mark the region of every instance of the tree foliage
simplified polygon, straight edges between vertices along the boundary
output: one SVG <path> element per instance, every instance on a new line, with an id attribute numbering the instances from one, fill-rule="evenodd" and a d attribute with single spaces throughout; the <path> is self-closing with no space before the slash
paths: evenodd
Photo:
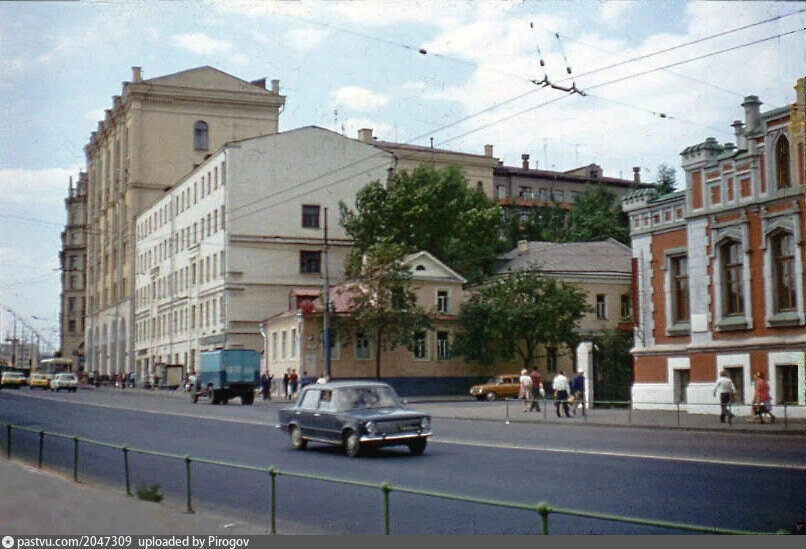
<path id="1" fill-rule="evenodd" d="M 404 252 L 401 246 L 386 244 L 376 244 L 366 251 L 362 264 L 358 281 L 347 284 L 340 291 L 349 295 L 349 320 L 357 333 L 362 333 L 373 342 L 375 351 L 375 376 L 381 378 L 381 351 L 392 350 L 400 345 L 412 346 L 417 333 L 431 328 L 431 320 L 426 311 L 417 305 L 416 295 L 411 287 L 411 272 L 408 266 L 402 263 Z"/>
<path id="2" fill-rule="evenodd" d="M 540 347 L 574 347 L 577 340 L 576 330 L 584 313 L 589 311 L 585 293 L 568 284 L 548 278 L 542 278 L 528 272 L 520 272 L 494 278 L 482 286 L 460 310 L 459 317 L 461 329 L 454 342 L 453 352 L 475 362 L 488 365 L 498 360 L 519 359 L 525 369 L 532 368 Z"/>
<path id="3" fill-rule="evenodd" d="M 499 236 L 502 224 L 501 210 L 479 190 L 469 188 L 466 180 L 457 166 L 438 170 L 424 164 L 410 173 L 404 171 L 394 175 L 386 186 L 376 180 L 357 193 L 355 210 L 340 202 L 341 224 L 355 244 L 347 263 L 347 273 L 353 275 L 360 273 L 361 257 L 377 243 L 395 244 L 405 252 L 427 251 L 470 280 L 477 280 L 490 271 L 500 246 Z"/>
<path id="4" fill-rule="evenodd" d="M 669 194 L 676 191 L 676 170 L 664 163 L 658 166 L 658 169 L 655 183 L 656 183 L 659 195 Z"/>

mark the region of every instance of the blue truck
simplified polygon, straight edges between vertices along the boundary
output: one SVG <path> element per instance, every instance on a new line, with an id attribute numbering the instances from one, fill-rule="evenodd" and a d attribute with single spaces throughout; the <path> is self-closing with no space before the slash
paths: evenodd
<path id="1" fill-rule="evenodd" d="M 208 397 L 212 404 L 227 404 L 230 398 L 240 397 L 242 405 L 252 405 L 254 400 L 255 390 L 259 385 L 260 359 L 260 353 L 253 350 L 230 349 L 226 350 L 206 351 L 200 353 L 200 366 L 197 377 L 191 388 L 191 399 L 194 404 L 201 397 Z"/>

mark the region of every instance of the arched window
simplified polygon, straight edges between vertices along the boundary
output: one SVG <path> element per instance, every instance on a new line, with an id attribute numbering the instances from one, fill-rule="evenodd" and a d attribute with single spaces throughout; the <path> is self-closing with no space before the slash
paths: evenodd
<path id="1" fill-rule="evenodd" d="M 723 311 L 725 315 L 744 315 L 743 285 L 742 274 L 742 247 L 740 243 L 734 240 L 729 240 L 720 246 L 723 295 Z"/>
<path id="2" fill-rule="evenodd" d="M 785 136 L 781 136 L 778 140 L 775 151 L 776 156 L 777 184 L 777 189 L 787 188 L 791 187 L 790 168 L 790 157 L 789 144 L 788 140 Z"/>
<path id="3" fill-rule="evenodd" d="M 786 232 L 779 232 L 770 238 L 772 253 L 772 267 L 774 311 L 777 313 L 796 309 L 795 251 L 794 246 L 794 239 L 792 233 Z"/>
<path id="4" fill-rule="evenodd" d="M 208 125 L 203 121 L 197 121 L 194 125 L 193 131 L 194 141 L 194 150 L 206 150 L 209 148 L 208 129 Z"/>

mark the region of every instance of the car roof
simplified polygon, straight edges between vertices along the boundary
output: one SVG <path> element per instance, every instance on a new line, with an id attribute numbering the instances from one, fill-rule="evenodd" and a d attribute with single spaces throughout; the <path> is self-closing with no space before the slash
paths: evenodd
<path id="1" fill-rule="evenodd" d="M 387 383 L 375 381 L 355 380 L 348 380 L 344 381 L 334 381 L 323 384 L 308 385 L 304 388 L 324 388 L 333 390 L 335 389 L 361 387 L 389 387 L 391 386 Z"/>

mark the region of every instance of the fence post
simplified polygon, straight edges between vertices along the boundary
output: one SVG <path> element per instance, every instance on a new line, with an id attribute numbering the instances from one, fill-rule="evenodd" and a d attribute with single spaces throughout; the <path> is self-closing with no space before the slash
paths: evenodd
<path id="1" fill-rule="evenodd" d="M 505 419 L 508 424 L 509 421 L 509 400 L 506 398 L 504 398 L 505 404 Z"/>
<path id="2" fill-rule="evenodd" d="M 184 459 L 186 466 L 186 513 L 194 513 L 191 503 L 191 458 L 186 455 Z"/>
<path id="3" fill-rule="evenodd" d="M 391 487 L 388 483 L 384 483 L 381 487 L 384 499 L 384 535 L 390 535 L 390 516 L 389 499 L 389 495 L 391 491 Z"/>
<path id="4" fill-rule="evenodd" d="M 277 534 L 276 525 L 276 478 L 278 473 L 274 467 L 269 468 L 271 495 L 270 493 L 271 505 L 271 534 Z"/>
<path id="5" fill-rule="evenodd" d="M 628 405 L 628 424 L 631 424 L 632 410 L 632 401 L 630 401 Z"/>
<path id="6" fill-rule="evenodd" d="M 542 529 L 542 535 L 548 535 L 549 532 L 548 527 L 548 518 L 550 511 L 549 505 L 545 502 L 542 502 L 537 505 L 535 509 L 541 517 Z"/>
<path id="7" fill-rule="evenodd" d="M 42 470 L 43 464 L 44 440 L 45 431 L 44 430 L 39 430 L 39 444 L 38 465 L 38 469 Z"/>
<path id="8" fill-rule="evenodd" d="M 677 427 L 678 426 L 680 426 L 680 403 L 678 400 L 676 403 Z"/>
<path id="9" fill-rule="evenodd" d="M 128 447 L 124 445 L 121 449 L 123 453 L 125 482 L 126 493 L 127 497 L 132 495 L 131 491 L 130 480 L 129 466 L 128 455 Z"/>
<path id="10" fill-rule="evenodd" d="M 8 423 L 7 428 L 7 449 L 6 447 L 7 453 L 7 459 L 12 460 L 12 425 Z"/>
<path id="11" fill-rule="evenodd" d="M 547 402 L 548 402 L 546 398 L 543 398 L 543 420 L 546 421 L 547 419 Z"/>
<path id="12" fill-rule="evenodd" d="M 78 470 L 79 448 L 79 437 L 74 437 L 74 445 L 73 468 L 73 478 L 74 482 L 78 483 Z"/>
<path id="13" fill-rule="evenodd" d="M 787 403 L 784 403 L 784 426 L 785 430 L 788 430 L 788 410 Z"/>

